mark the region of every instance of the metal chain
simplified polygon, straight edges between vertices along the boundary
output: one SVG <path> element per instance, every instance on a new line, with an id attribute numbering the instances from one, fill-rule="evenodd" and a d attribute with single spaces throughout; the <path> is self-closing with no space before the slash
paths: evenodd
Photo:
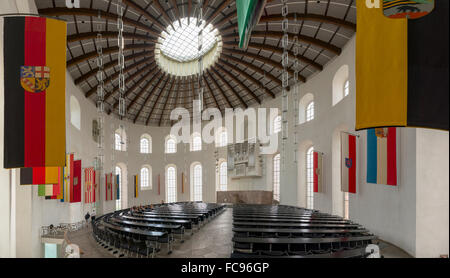
<path id="1" fill-rule="evenodd" d="M 104 126 L 105 122 L 104 109 L 104 72 L 103 49 L 103 45 L 102 30 L 101 15 L 99 12 L 98 17 L 99 22 L 96 26 L 97 32 L 96 44 L 98 57 L 97 58 L 97 69 L 98 67 L 97 76 L 98 81 L 97 92 L 97 127 L 98 131 L 97 136 L 97 157 L 95 161 L 95 168 L 97 169 L 98 177 L 98 187 L 100 192 L 100 187 L 102 179 L 104 167 L 104 138 L 105 130 Z M 97 210 L 100 198 L 97 198 L 95 206 Z"/>
<path id="2" fill-rule="evenodd" d="M 124 70 L 125 66 L 124 51 L 124 41 L 123 32 L 124 28 L 123 19 L 124 8 L 122 4 L 122 0 L 117 0 L 117 11 L 118 17 L 117 21 L 118 37 L 118 49 L 119 47 L 118 55 L 118 59 L 119 75 L 118 79 L 119 87 L 119 115 L 123 118 L 126 114 L 126 108 L 124 95 L 125 93 L 125 81 Z"/>
<path id="3" fill-rule="evenodd" d="M 297 128 L 299 120 L 298 118 L 299 114 L 299 73 L 300 67 L 298 57 L 300 50 L 299 41 L 297 35 L 295 35 L 292 42 L 293 44 L 293 48 L 294 60 L 293 64 L 294 70 L 294 84 L 293 88 L 294 104 L 294 112 L 293 116 L 294 126 L 294 162 L 297 163 L 298 145 L 298 135 Z M 295 24 L 294 33 L 297 34 L 297 24 Z M 296 19 L 295 17 L 295 21 L 297 21 Z"/>
<path id="4" fill-rule="evenodd" d="M 282 9 L 281 13 L 283 17 L 282 26 L 283 35 L 281 43 L 283 48 L 282 61 L 282 68 L 283 66 L 282 75 L 282 142 L 281 157 L 282 163 L 281 168 L 282 172 L 285 172 L 286 160 L 286 143 L 288 135 L 288 116 L 287 118 L 288 110 L 288 95 L 289 77 L 288 72 L 289 56 L 288 51 L 289 37 L 288 30 L 289 24 L 287 16 L 288 14 L 288 9 L 287 0 L 281 0 L 282 5 Z"/>
<path id="5" fill-rule="evenodd" d="M 204 29 L 203 20 L 203 0 L 197 0 L 198 13 L 197 14 L 197 27 L 201 27 L 200 28 L 198 35 L 198 51 L 201 52 L 203 47 L 203 33 Z M 201 56 L 198 60 L 198 80 L 197 78 L 198 86 L 198 99 L 200 102 L 200 113 L 203 109 L 203 95 L 204 91 L 203 72 L 204 68 L 203 67 L 203 57 Z"/>

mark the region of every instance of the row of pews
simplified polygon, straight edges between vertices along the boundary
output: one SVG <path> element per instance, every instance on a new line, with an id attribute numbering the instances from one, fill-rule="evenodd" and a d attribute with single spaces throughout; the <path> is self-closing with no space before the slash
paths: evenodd
<path id="1" fill-rule="evenodd" d="M 173 243 L 178 239 L 180 243 L 184 243 L 184 237 L 187 232 L 190 235 L 224 211 L 226 205 L 197 202 L 181 202 L 168 204 L 153 205 L 123 210 L 101 216 L 92 222 L 93 235 L 96 241 L 104 248 L 113 254 L 118 257 L 154 257 L 161 249 L 162 244 L 166 244 L 169 255 L 172 251 Z"/>
<path id="2" fill-rule="evenodd" d="M 246 205 L 234 205 L 233 210 L 233 249 L 232 258 L 266 258 L 275 257 L 298 258 L 361 258 L 367 256 L 366 247 L 377 238 L 362 226 L 340 217 L 312 210 L 288 206 Z"/>

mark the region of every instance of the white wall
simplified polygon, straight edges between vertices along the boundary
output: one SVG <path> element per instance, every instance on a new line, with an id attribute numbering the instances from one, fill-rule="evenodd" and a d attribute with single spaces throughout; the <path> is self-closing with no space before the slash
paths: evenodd
<path id="1" fill-rule="evenodd" d="M 448 255 L 449 251 L 449 133 L 447 132 L 423 129 L 416 129 L 416 136 L 417 144 L 416 148 L 417 156 L 416 160 L 417 168 L 416 179 L 417 183 L 416 190 L 416 211 L 417 215 L 416 222 L 416 257 L 437 257 L 440 255 Z"/>

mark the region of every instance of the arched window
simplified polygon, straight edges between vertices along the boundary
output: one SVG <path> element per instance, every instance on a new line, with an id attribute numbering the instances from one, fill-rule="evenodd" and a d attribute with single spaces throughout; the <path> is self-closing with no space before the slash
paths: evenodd
<path id="1" fill-rule="evenodd" d="M 280 200 L 280 154 L 278 154 L 274 156 L 273 161 L 273 199 L 279 202 Z"/>
<path id="2" fill-rule="evenodd" d="M 152 189 L 151 178 L 151 169 L 147 166 L 145 166 L 141 168 L 140 173 L 140 186 L 142 190 Z"/>
<path id="3" fill-rule="evenodd" d="M 338 70 L 335 74 L 335 75 L 332 81 L 332 104 L 333 106 L 340 102 L 345 96 L 349 95 L 350 91 L 349 76 L 349 69 L 348 65 L 342 65 Z"/>
<path id="4" fill-rule="evenodd" d="M 167 203 L 172 203 L 176 202 L 177 196 L 177 187 L 176 168 L 173 166 L 168 166 L 166 172 L 166 195 Z"/>
<path id="5" fill-rule="evenodd" d="M 273 123 L 273 127 L 274 133 L 279 133 L 281 130 L 281 116 L 279 115 L 275 117 Z"/>
<path id="6" fill-rule="evenodd" d="M 196 164 L 193 169 L 193 201 L 202 201 L 202 168 L 201 164 Z"/>
<path id="7" fill-rule="evenodd" d="M 306 198 L 307 208 L 309 209 L 313 209 L 314 205 L 313 204 L 314 200 L 313 196 L 314 180 L 313 155 L 314 149 L 315 148 L 311 147 L 307 150 L 306 157 Z"/>
<path id="8" fill-rule="evenodd" d="M 122 209 L 121 202 L 122 178 L 122 169 L 118 166 L 116 166 L 115 169 L 115 174 L 116 176 L 119 175 L 119 179 L 118 177 L 119 183 L 119 189 L 120 195 L 119 193 L 119 198 L 116 199 L 116 210 L 120 210 Z M 116 194 L 115 190 L 114 193 L 115 194 Z"/>
<path id="9" fill-rule="evenodd" d="M 218 135 L 217 141 L 218 140 L 217 146 L 219 147 L 223 147 L 227 146 L 228 142 L 228 135 L 226 130 L 221 130 Z"/>
<path id="10" fill-rule="evenodd" d="M 172 136 L 168 136 L 166 139 L 166 153 L 175 153 L 177 152 L 177 148 L 176 139 Z"/>
<path id="11" fill-rule="evenodd" d="M 120 151 L 122 151 L 122 144 L 123 146 L 122 138 L 120 134 L 116 132 L 115 135 L 115 150 Z"/>
<path id="12" fill-rule="evenodd" d="M 346 80 L 344 84 L 344 91 L 343 89 L 344 93 L 344 97 L 349 95 L 350 89 L 350 85 L 349 80 Z"/>
<path id="13" fill-rule="evenodd" d="M 307 105 L 306 110 L 306 114 L 305 119 L 306 117 L 306 122 L 310 121 L 314 119 L 314 101 L 312 101 Z"/>
<path id="14" fill-rule="evenodd" d="M 202 147 L 202 140 L 200 135 L 196 134 L 195 133 L 192 137 L 191 147 L 191 151 L 201 151 Z"/>
<path id="15" fill-rule="evenodd" d="M 299 104 L 298 114 L 299 120 L 298 124 L 302 124 L 308 121 L 307 115 L 307 111 L 308 107 L 314 100 L 314 95 L 310 93 L 307 93 L 300 99 Z M 314 108 L 312 111 L 314 116 Z M 310 107 L 313 108 L 313 107 L 314 106 Z"/>
<path id="16" fill-rule="evenodd" d="M 146 138 L 141 138 L 140 143 L 140 153 L 147 154 L 145 153 L 149 153 L 149 140 Z"/>
<path id="17" fill-rule="evenodd" d="M 225 161 L 219 164 L 219 185 L 220 191 L 227 191 L 227 170 L 228 172 L 227 166 L 227 162 Z"/>
<path id="18" fill-rule="evenodd" d="M 151 153 L 152 151 L 152 143 L 150 135 L 146 134 L 143 134 L 141 137 L 140 142 L 140 153 L 145 154 Z"/>
<path id="19" fill-rule="evenodd" d="M 70 99 L 70 120 L 71 124 L 79 130 L 81 129 L 81 111 L 79 103 L 77 99 L 73 96 L 71 96 Z"/>

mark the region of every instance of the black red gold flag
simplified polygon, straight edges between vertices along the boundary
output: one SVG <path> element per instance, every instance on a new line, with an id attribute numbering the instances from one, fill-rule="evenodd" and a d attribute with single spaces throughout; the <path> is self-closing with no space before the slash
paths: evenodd
<path id="1" fill-rule="evenodd" d="M 448 37 L 449 27 L 449 0 L 436 0 L 434 8 L 429 14 L 422 14 L 416 17 L 404 18 L 389 18 L 384 15 L 382 8 L 370 8 L 365 5 L 365 1 L 357 1 L 356 66 L 356 130 L 381 127 L 418 127 L 449 130 L 449 41 Z"/>
<path id="2" fill-rule="evenodd" d="M 2 32 L 4 63 L 4 76 L 0 77 L 4 79 L 4 168 L 41 167 L 64 167 L 65 161 L 65 87 L 66 65 L 66 22 L 55 19 L 31 16 L 13 16 L 0 19 L 0 32 Z"/>

